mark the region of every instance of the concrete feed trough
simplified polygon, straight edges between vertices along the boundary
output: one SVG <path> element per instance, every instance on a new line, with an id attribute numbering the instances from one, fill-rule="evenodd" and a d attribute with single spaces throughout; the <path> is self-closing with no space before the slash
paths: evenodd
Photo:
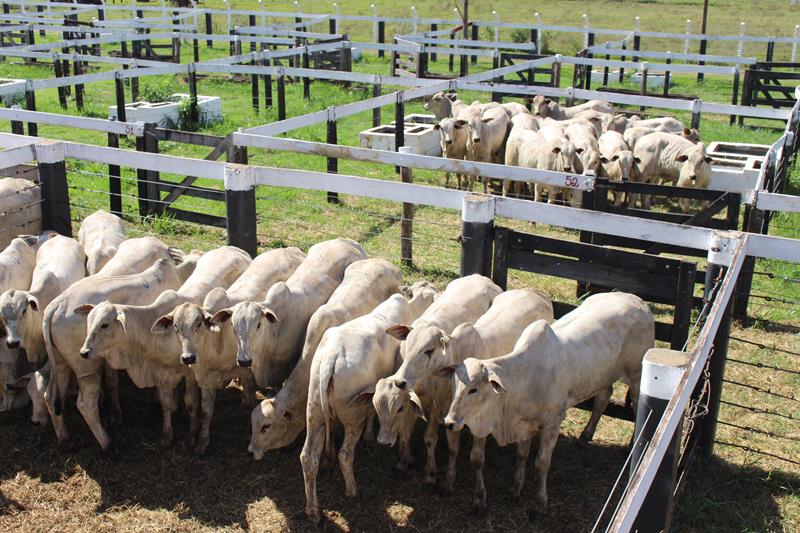
<path id="1" fill-rule="evenodd" d="M 156 102 L 136 101 L 125 105 L 126 121 L 131 122 L 157 123 L 160 127 L 180 127 L 182 102 L 189 100 L 190 94 L 176 93 L 171 96 L 170 100 L 163 102 Z M 221 105 L 220 97 L 198 95 L 197 99 L 200 122 L 205 124 L 222 120 Z M 109 119 L 117 119 L 117 114 L 116 106 L 109 106 Z"/>
<path id="2" fill-rule="evenodd" d="M 404 137 L 405 145 L 411 148 L 413 154 L 435 156 L 442 156 L 439 131 L 434 130 L 432 124 L 423 124 L 405 123 L 404 128 Z M 395 151 L 395 125 L 383 125 L 360 132 L 360 147 L 390 151 Z"/>
<path id="3" fill-rule="evenodd" d="M 716 141 L 709 144 L 707 148 L 707 152 L 710 156 L 715 157 L 731 159 L 741 159 L 745 160 L 749 158 L 757 158 L 764 159 L 770 147 L 769 145 L 738 143 Z"/>
<path id="4" fill-rule="evenodd" d="M 658 74 L 648 73 L 647 80 L 647 86 L 654 88 L 663 88 L 665 83 L 666 76 L 663 74 Z M 631 83 L 637 86 L 641 86 L 642 80 L 642 76 L 641 72 L 637 72 L 632 74 L 630 78 Z M 674 86 L 673 78 L 671 76 L 670 81 L 670 87 Z"/>
<path id="5" fill-rule="evenodd" d="M 600 84 L 604 84 L 604 70 L 591 70 L 591 81 L 593 85 Z M 614 83 L 619 81 L 619 70 L 613 70 L 609 69 L 608 83 Z"/>

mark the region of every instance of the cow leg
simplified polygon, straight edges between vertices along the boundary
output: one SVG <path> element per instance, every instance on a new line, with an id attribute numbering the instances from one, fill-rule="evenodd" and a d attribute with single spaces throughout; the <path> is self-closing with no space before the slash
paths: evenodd
<path id="1" fill-rule="evenodd" d="M 462 189 L 463 185 L 463 175 L 459 173 L 456 173 L 457 185 L 457 186 L 459 190 Z"/>
<path id="2" fill-rule="evenodd" d="M 67 442 L 69 438 L 64 419 L 63 413 L 68 396 L 71 377 L 71 370 L 67 367 L 63 367 L 53 364 L 49 382 L 44 395 L 45 402 L 49 411 L 58 443 L 63 444 Z"/>
<path id="3" fill-rule="evenodd" d="M 248 407 L 253 407 L 256 403 L 256 384 L 252 372 L 249 371 L 240 376 L 240 382 L 243 388 L 242 404 Z"/>
<path id="4" fill-rule="evenodd" d="M 449 188 L 450 186 L 450 174 L 451 173 L 447 172 L 445 174 L 445 185 L 444 183 L 445 188 Z"/>
<path id="5" fill-rule="evenodd" d="M 411 439 L 413 432 L 413 423 L 409 427 L 405 428 L 399 432 L 398 438 L 399 442 L 398 446 L 399 456 L 398 461 L 395 466 L 396 470 L 403 473 L 407 472 L 409 465 L 414 461 L 411 452 Z"/>
<path id="6" fill-rule="evenodd" d="M 515 498 L 519 497 L 523 488 L 525 480 L 525 471 L 531 447 L 532 439 L 528 439 L 517 443 L 517 461 L 513 479 L 512 493 Z"/>
<path id="7" fill-rule="evenodd" d="M 679 200 L 679 204 L 681 207 L 683 213 L 686 214 L 689 212 L 690 208 L 691 200 L 686 198 L 683 198 Z"/>
<path id="8" fill-rule="evenodd" d="M 77 406 L 84 419 L 103 450 L 105 450 L 109 447 L 111 440 L 103 426 L 100 419 L 99 408 L 99 403 L 101 392 L 102 376 L 96 372 L 89 375 L 79 378 Z"/>
<path id="9" fill-rule="evenodd" d="M 587 443 L 591 441 L 599 421 L 608 404 L 613 393 L 613 387 L 609 386 L 608 388 L 600 392 L 594 397 L 592 413 L 589 420 L 580 437 L 580 442 Z"/>
<path id="10" fill-rule="evenodd" d="M 317 497 L 316 482 L 320 464 L 320 458 L 325 442 L 325 427 L 321 424 L 309 424 L 307 429 L 306 438 L 300 457 L 303 472 L 306 500 L 305 513 L 313 522 L 318 523 L 321 519 L 321 513 Z"/>
<path id="11" fill-rule="evenodd" d="M 111 368 L 108 364 L 103 364 L 104 376 L 104 381 L 106 397 L 106 403 L 108 408 L 106 417 L 109 425 L 113 426 L 121 423 L 121 407 L 119 401 L 119 375 L 118 371 Z"/>
<path id="12" fill-rule="evenodd" d="M 355 448 L 359 440 L 364 427 L 365 420 L 361 419 L 356 425 L 345 424 L 345 435 L 338 456 L 341 471 L 344 478 L 346 488 L 345 495 L 349 497 L 355 497 L 359 494 L 353 471 Z"/>
<path id="13" fill-rule="evenodd" d="M 535 473 L 535 495 L 531 515 L 541 514 L 546 510 L 547 500 L 546 480 L 551 461 L 553 450 L 558 439 L 562 417 L 549 425 L 542 427 L 539 437 L 539 446 L 536 456 L 534 465 Z"/>
<path id="14" fill-rule="evenodd" d="M 190 425 L 187 437 L 187 443 L 192 446 L 199 428 L 200 390 L 194 374 L 186 375 L 185 382 L 184 404 L 189 416 Z"/>
<path id="15" fill-rule="evenodd" d="M 425 470 L 425 476 L 424 483 L 434 484 L 436 480 L 436 446 L 438 442 L 438 423 L 434 414 L 432 412 L 431 414 L 425 431 L 424 440 L 427 452 L 427 458 Z"/>
<path id="16" fill-rule="evenodd" d="M 483 190 L 484 194 L 488 194 L 489 178 L 487 177 L 481 177 L 481 180 L 483 184 Z"/>
<path id="17" fill-rule="evenodd" d="M 477 509 L 486 509 L 486 493 L 483 476 L 483 470 L 485 459 L 485 448 L 486 438 L 481 438 L 473 437 L 473 443 L 470 455 L 470 461 L 475 474 L 475 483 L 473 495 L 473 507 Z"/>
<path id="18" fill-rule="evenodd" d="M 173 437 L 172 415 L 177 408 L 174 386 L 171 384 L 159 384 L 158 389 L 158 394 L 160 403 L 162 410 L 162 430 L 159 445 L 163 448 L 167 448 L 171 446 Z"/>
<path id="19" fill-rule="evenodd" d="M 375 411 L 371 409 L 370 410 L 367 415 L 366 421 L 366 425 L 361 437 L 361 441 L 373 443 L 375 442 L 374 426 L 375 416 Z"/>
<path id="20" fill-rule="evenodd" d="M 502 194 L 503 198 L 508 196 L 513 184 L 512 180 L 503 180 L 502 190 Z"/>
<path id="21" fill-rule="evenodd" d="M 217 390 L 212 388 L 203 388 L 201 390 L 202 406 L 202 416 L 200 430 L 195 448 L 195 452 L 201 455 L 205 453 L 208 447 L 210 436 L 210 426 L 214 411 L 214 406 Z"/>
<path id="22" fill-rule="evenodd" d="M 535 183 L 534 186 L 534 202 L 541 202 L 542 196 L 543 187 L 539 183 Z"/>
<path id="23" fill-rule="evenodd" d="M 446 434 L 448 449 L 448 459 L 445 477 L 442 486 L 442 492 L 445 494 L 450 494 L 453 492 L 456 475 L 457 460 L 459 451 L 461 434 L 460 431 L 451 431 L 447 430 L 445 434 Z"/>

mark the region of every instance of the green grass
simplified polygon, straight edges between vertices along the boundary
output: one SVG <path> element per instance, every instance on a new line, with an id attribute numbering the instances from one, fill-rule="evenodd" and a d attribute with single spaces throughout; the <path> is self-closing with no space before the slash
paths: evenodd
<path id="1" fill-rule="evenodd" d="M 210 457 L 224 458 L 210 479 L 220 479 L 221 486 L 258 487 L 257 496 L 237 495 L 234 512 L 210 505 L 209 500 L 189 495 L 141 497 L 153 483 L 148 476 L 136 477 L 118 497 L 102 493 L 110 486 L 120 463 L 108 463 L 91 449 L 80 452 L 75 468 L 59 465 L 45 472 L 31 464 L 15 478 L 0 480 L 0 508 L 10 511 L 0 521 L 4 529 L 24 528 L 35 522 L 42 529 L 63 527 L 72 517 L 59 522 L 42 502 L 60 501 L 62 491 L 81 503 L 63 502 L 59 508 L 87 517 L 82 528 L 104 528 L 189 529 L 207 528 L 304 529 L 305 523 L 292 515 L 302 506 L 295 449 L 276 457 L 266 471 L 252 467 L 241 454 L 225 455 L 232 448 L 238 451 L 246 437 L 242 413 L 229 406 L 228 418 L 214 422 L 217 430 L 228 424 L 237 430 L 221 438 Z M 731 447 L 718 446 L 713 461 L 696 461 L 676 508 L 675 529 L 682 531 L 797 531 L 800 523 L 800 470 L 796 465 Z M 325 193 L 288 188 L 261 187 L 258 191 L 259 242 L 262 247 L 294 245 L 304 248 L 323 239 L 342 236 L 360 240 L 370 254 L 399 261 L 401 205 L 395 203 L 348 196 L 340 206 L 326 204 Z M 381 473 L 362 507 L 337 499 L 332 521 L 343 529 L 371 530 L 398 527 L 407 522 L 417 529 L 519 529 L 531 526 L 520 521 L 520 505 L 501 496 L 508 451 L 493 449 L 500 473 L 493 481 L 498 500 L 493 513 L 478 523 L 467 514 L 469 479 L 466 461 L 459 467 L 460 491 L 450 503 L 417 491 L 386 489 L 404 483 L 387 481 Z M 611 419 L 600 422 L 597 444 L 581 453 L 573 442 L 586 415 L 571 412 L 554 460 L 551 516 L 542 528 L 552 530 L 587 530 L 624 458 L 631 426 Z M 485 20 L 495 8 L 503 20 L 530 20 L 537 8 L 547 23 L 579 25 L 581 13 L 588 12 L 592 26 L 631 27 L 637 13 L 643 30 L 683 31 L 686 17 L 698 21 L 702 2 L 583 2 L 557 0 L 538 6 L 507 3 L 473 3 L 472 13 Z M 409 280 L 424 278 L 443 284 L 458 275 L 460 219 L 458 211 L 420 207 L 416 211 L 414 227 L 414 268 L 404 272 Z M 225 243 L 225 232 L 160 216 L 137 223 L 136 171 L 123 168 L 123 203 L 131 235 L 152 233 L 186 249 L 207 249 Z M 199 94 L 222 97 L 224 121 L 200 130 L 219 135 L 277 120 L 277 110 L 252 111 L 249 83 L 239 83 L 229 76 L 211 75 L 199 80 Z M 797 352 L 798 305 L 754 299 L 749 307 L 756 327 L 733 326 L 736 337 Z M 725 400 L 793 413 L 796 420 L 786 422 L 723 405 L 721 419 L 797 438 L 797 404 L 727 384 L 722 392 Z M 107 166 L 71 160 L 68 167 L 75 224 L 95 209 L 108 207 Z M 309 101 L 302 98 L 302 84 L 287 85 L 287 109 L 290 117 L 368 98 L 366 89 L 313 82 Z M 775 275 L 754 277 L 754 293 L 800 302 L 800 265 L 760 259 L 755 270 Z M 770 144 L 778 138 L 777 122 L 747 121 L 759 128 L 730 126 L 726 117 L 703 115 L 701 125 L 702 139 Z M 800 9 L 778 1 L 757 3 L 758 16 L 748 16 L 748 33 L 790 34 Z M 727 378 L 787 395 L 796 395 L 798 376 L 729 362 Z M 718 438 L 797 460 L 800 448 L 795 442 L 746 433 L 721 425 Z M 181 483 L 189 483 L 180 472 L 213 467 L 205 460 L 202 467 L 175 450 L 164 455 L 136 445 L 127 468 L 163 461 Z M 731 80 L 710 76 L 700 85 L 690 76 L 676 76 L 674 92 L 695 95 L 707 101 L 730 103 Z M 710 33 L 737 33 L 739 20 L 755 6 L 751 1 L 711 2 Z M 250 150 L 251 164 L 325 171 L 325 158 L 263 150 Z M 510 273 L 509 286 L 540 286 L 557 300 L 575 302 L 573 282 L 514 271 Z M 798 358 L 732 340 L 731 358 L 796 369 Z M 114 101 L 114 83 L 100 82 L 86 87 L 84 116 L 105 117 Z M 107 143 L 105 134 L 40 125 L 40 136 L 101 145 Z M 0 65 L 0 77 L 52 78 L 52 67 L 8 60 Z M 358 133 L 371 125 L 371 111 L 338 121 L 339 143 L 358 146 Z M 396 181 L 393 166 L 339 161 L 339 172 Z M 577 241 L 577 231 L 501 219 L 498 223 L 523 231 Z M 800 216 L 780 214 L 772 221 L 770 234 L 800 238 Z M 544 35 L 548 47 L 569 54 L 582 46 L 581 34 Z M 66 111 L 60 108 L 55 90 L 37 92 L 37 110 L 77 114 L 73 94 Z M 225 216 L 224 203 L 181 197 L 175 207 Z M 161 153 L 203 158 L 211 149 L 166 142 L 160 145 Z M 368 56 L 353 69 L 365 73 L 388 74 L 388 61 Z M 383 472 L 389 453 L 366 454 L 359 482 L 370 468 Z M 324 142 L 325 125 L 316 125 L 291 133 L 291 137 Z M 414 171 L 414 183 L 442 185 L 442 175 L 428 171 Z M 131 435 L 131 443 L 153 442 L 145 429 L 151 421 L 145 416 Z M 449 2 L 418 5 L 420 16 L 442 15 Z M 344 13 L 368 14 L 370 2 L 355 0 L 341 6 Z M 371 26 L 346 23 L 344 29 L 357 40 L 369 37 Z M 181 77 L 156 76 L 141 85 L 183 85 Z M 225 56 L 228 49 L 218 43 L 213 50 L 201 45 L 201 60 Z M 682 50 L 682 44 L 643 40 L 643 48 Z M 379 5 L 381 15 L 404 15 L 410 12 L 405 6 Z M 712 43 L 709 53 L 735 53 L 736 44 Z M 290 480 L 292 496 L 283 497 L 272 489 L 285 478 Z M 28 458 L 15 452 L 8 457 L 15 473 Z M 326 11 L 330 4 L 302 2 L 303 11 Z M 16 430 L 27 431 L 21 417 L 0 419 Z M 791 171 L 790 193 L 798 194 L 800 174 L 796 168 Z M 289 2 L 269 2 L 270 10 L 293 9 Z M 221 188 L 221 182 L 199 179 L 198 186 Z M 785 59 L 790 49 L 779 44 L 776 58 Z M 562 71 L 562 87 L 572 79 L 571 68 Z M 465 93 L 464 100 L 487 99 L 485 94 Z M 411 103 L 405 112 L 423 112 L 420 103 Z M 389 26 L 387 36 L 411 29 Z M 191 47 L 182 47 L 183 61 L 190 61 Z M 178 182 L 183 176 L 162 174 L 161 179 Z M 133 139 L 122 139 L 122 148 L 134 149 Z M 446 70 L 446 57 L 440 56 L 437 72 Z M 394 119 L 391 109 L 385 109 L 383 123 Z M 252 7 L 254 2 L 233 2 L 233 7 Z M 764 51 L 747 46 L 745 55 Z M 59 462 L 48 450 L 49 465 Z M 6 502 L 21 501 L 22 510 Z M 675 115 L 688 123 L 687 112 Z M 50 435 L 42 439 L 49 450 Z M 214 0 L 203 5 L 221 7 Z M 327 476 L 320 486 L 333 483 Z M 478 71 L 490 67 L 481 61 Z"/>

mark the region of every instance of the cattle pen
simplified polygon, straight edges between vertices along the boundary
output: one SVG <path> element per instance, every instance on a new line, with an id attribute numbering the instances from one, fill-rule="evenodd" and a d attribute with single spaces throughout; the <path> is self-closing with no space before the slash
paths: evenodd
<path id="1" fill-rule="evenodd" d="M 797 301 L 780 290 L 797 282 L 800 246 L 796 233 L 781 228 L 800 211 L 794 178 L 800 131 L 800 108 L 794 88 L 770 93 L 769 81 L 794 79 L 797 37 L 679 34 L 582 27 L 474 21 L 470 40 L 451 35 L 457 20 L 368 16 L 113 5 L 91 5 L 7 1 L 1 57 L 36 74 L 18 84 L 0 85 L 0 95 L 24 104 L 0 109 L 0 119 L 11 133 L 0 133 L 2 175 L 35 173 L 41 192 L 41 227 L 71 236 L 77 223 L 99 207 L 124 217 L 132 235 L 153 234 L 187 249 L 232 244 L 254 256 L 269 247 L 307 246 L 339 235 L 361 241 L 368 252 L 402 265 L 409 278 L 444 280 L 477 272 L 506 288 L 537 284 L 551 289 L 557 318 L 575 307 L 586 293 L 615 289 L 639 295 L 657 310 L 657 348 L 648 354 L 645 368 L 667 384 L 642 389 L 647 397 L 635 414 L 618 393 L 605 414 L 620 420 L 597 444 L 581 451 L 572 439 L 557 449 L 551 516 L 531 527 L 494 480 L 497 508 L 476 528 L 574 530 L 570 517 L 580 507 L 579 529 L 597 531 L 660 531 L 685 504 L 687 486 L 724 447 L 741 449 L 750 457 L 763 453 L 796 472 L 797 459 L 796 370 Z M 569 103 L 602 98 L 629 112 L 672 113 L 699 128 L 708 124 L 729 133 L 754 124 L 765 149 L 756 162 L 729 160 L 715 166 L 709 190 L 614 182 L 595 176 L 448 159 L 411 152 L 408 122 L 422 99 L 444 90 L 496 101 L 546 96 Z M 103 511 L 142 503 L 152 513 L 173 512 L 159 527 L 178 528 L 228 525 L 273 531 L 304 528 L 294 492 L 300 493 L 296 447 L 270 457 L 272 472 L 258 472 L 242 451 L 242 432 L 235 428 L 204 458 L 186 460 L 187 451 L 158 452 L 147 442 L 152 436 L 122 429 L 123 452 L 161 465 L 142 465 L 144 483 L 120 490 L 132 460 L 81 450 L 79 472 L 101 485 Z M 427 495 L 421 486 L 368 468 L 390 469 L 383 453 L 370 448 L 358 475 L 378 479 L 356 508 L 340 494 L 325 495 L 340 510 L 325 514 L 336 527 L 368 530 L 376 528 L 473 529 L 464 493 L 448 498 Z M 126 117 L 151 79 L 184 78 L 189 96 L 180 118 L 199 124 L 199 95 L 216 90 L 220 78 L 237 79 L 237 103 L 255 118 L 244 123 L 192 129 Z M 580 208 L 440 187 L 442 172 L 567 187 L 582 193 Z M 46 428 L 21 442 L 42 452 L 44 465 L 27 456 L 24 467 L 2 478 L 33 487 L 37 476 L 50 482 L 75 472 L 51 446 Z M 584 38 L 582 50 L 563 54 L 540 54 L 543 32 L 576 33 Z M 660 196 L 666 209 L 649 211 L 609 206 L 608 191 Z M 670 77 L 716 79 L 725 88 L 712 96 L 670 93 Z M 391 149 L 355 146 L 357 128 L 390 126 Z M 685 45 L 684 54 L 644 49 L 642 38 L 671 39 Z M 341 28 L 348 21 L 372 28 L 370 42 L 353 41 Z M 230 404 L 214 424 L 228 428 L 242 426 L 242 413 Z M 3 489 L 0 508 L 23 517 L 26 505 L 15 503 L 14 489 Z M 627 70 L 641 73 L 639 85 L 625 90 L 612 83 Z M 737 55 L 710 55 L 707 45 L 718 42 L 738 45 Z M 514 29 L 530 33 L 524 44 L 501 41 L 498 32 Z M 766 46 L 764 60 L 742 56 L 743 42 Z M 89 116 L 96 97 L 116 115 L 114 120 Z M 364 68 L 352 58 L 356 50 L 385 58 Z M 762 438 L 785 443 L 785 454 L 758 450 Z M 510 474 L 501 448 L 493 448 L 498 477 Z M 709 204 L 680 214 L 674 204 L 686 198 Z M 596 465 L 586 492 L 569 486 Z M 405 27 L 397 42 L 387 43 L 387 24 Z M 777 342 L 752 335 L 757 328 L 782 333 Z M 783 45 L 791 67 L 776 64 L 776 45 Z M 785 424 L 759 423 L 744 413 L 787 420 Z M 667 83 L 657 94 L 649 84 L 658 73 Z M 746 379 L 750 369 L 773 372 L 768 378 Z M 214 484 L 215 475 L 224 481 L 191 495 L 193 484 Z M 595 44 L 597 34 L 623 39 L 617 43 Z M 148 484 L 164 486 L 164 500 L 149 493 Z M 125 509 L 115 526 L 134 528 Z M 99 15 L 92 25 L 77 22 L 87 13 Z M 16 432 L 25 427 L 18 415 L 8 423 Z M 561 87 L 561 73 L 571 73 L 572 87 Z M 368 505 L 384 511 L 379 526 Z M 92 515 L 82 527 L 103 528 Z M 147 426 L 147 413 L 134 415 L 137 424 Z M 798 478 L 787 473 L 780 481 L 791 486 Z M 448 68 L 430 65 L 450 55 Z M 340 92 L 354 95 L 351 102 L 332 96 Z M 224 477 L 226 468 L 244 481 Z M 788 402 L 772 408 L 772 397 Z M 226 496 L 236 509 L 224 510 Z M 480 40 L 480 29 L 495 33 Z M 692 517 L 678 522 L 690 529 Z"/>

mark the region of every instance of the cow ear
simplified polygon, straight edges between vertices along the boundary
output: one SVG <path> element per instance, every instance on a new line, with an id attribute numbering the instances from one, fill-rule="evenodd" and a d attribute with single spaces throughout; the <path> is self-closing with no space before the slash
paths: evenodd
<path id="1" fill-rule="evenodd" d="M 436 130 L 440 130 L 441 128 L 441 124 L 438 122 L 434 124 L 433 129 Z"/>
<path id="2" fill-rule="evenodd" d="M 408 336 L 413 328 L 409 326 L 401 324 L 397 324 L 389 327 L 385 331 L 385 333 L 391 336 L 400 341 L 405 341 Z"/>
<path id="3" fill-rule="evenodd" d="M 552 149 L 552 153 L 553 153 L 557 154 L 561 152 L 561 148 L 560 147 L 556 147 Z"/>
<path id="4" fill-rule="evenodd" d="M 464 126 L 468 124 L 468 122 L 464 120 L 460 119 L 454 122 L 454 128 L 456 129 L 460 129 Z"/>
<path id="5" fill-rule="evenodd" d="M 285 410 L 283 413 L 283 417 L 287 420 L 293 423 L 296 419 L 296 415 L 290 410 Z"/>
<path id="6" fill-rule="evenodd" d="M 122 312 L 118 312 L 117 315 L 117 320 L 120 322 L 123 332 L 127 333 L 126 313 Z"/>
<path id="7" fill-rule="evenodd" d="M 685 135 L 689 135 L 691 134 L 691 130 L 687 128 L 684 128 L 683 130 L 683 134 Z"/>
<path id="8" fill-rule="evenodd" d="M 93 306 L 95 305 L 86 303 L 79 306 L 73 309 L 73 313 L 80 315 L 86 315 L 95 307 Z"/>
<path id="9" fill-rule="evenodd" d="M 227 309 L 223 309 L 217 312 L 211 317 L 210 321 L 215 324 L 219 325 L 226 322 L 231 318 L 232 314 L 232 309 L 228 308 Z"/>
<path id="10" fill-rule="evenodd" d="M 157 334 L 162 334 L 167 333 L 174 322 L 174 316 L 171 312 L 170 314 L 162 316 L 156 320 L 153 324 L 151 328 L 151 332 Z"/>
<path id="11" fill-rule="evenodd" d="M 38 300 L 35 296 L 29 295 L 28 296 L 28 304 L 31 308 L 34 311 L 38 312 L 39 310 L 39 304 Z"/>
<path id="12" fill-rule="evenodd" d="M 506 387 L 503 385 L 502 381 L 498 375 L 494 371 L 489 371 L 488 376 L 488 381 L 489 383 L 497 394 L 501 394 L 507 391 Z"/>
<path id="13" fill-rule="evenodd" d="M 480 120 L 484 123 L 488 123 L 493 121 L 494 119 L 491 117 L 487 117 L 489 118 L 483 118 Z"/>
<path id="14" fill-rule="evenodd" d="M 457 368 L 457 365 L 451 365 L 449 366 L 445 366 L 436 370 L 435 373 L 437 376 L 445 378 L 450 378 L 455 372 Z"/>
<path id="15" fill-rule="evenodd" d="M 604 164 L 605 164 L 609 163 L 609 159 L 604 156 L 600 158 L 600 161 Z"/>
<path id="16" fill-rule="evenodd" d="M 547 104 L 551 103 L 552 101 L 553 100 L 549 98 L 545 98 L 544 103 Z"/>
<path id="17" fill-rule="evenodd" d="M 364 403 L 371 402 L 372 398 L 375 393 L 375 384 L 372 384 L 364 389 L 358 393 L 351 399 L 350 403 Z"/>
<path id="18" fill-rule="evenodd" d="M 685 162 L 688 160 L 688 156 L 686 155 L 680 155 L 676 157 L 676 161 L 679 162 Z"/>
<path id="19" fill-rule="evenodd" d="M 271 309 L 264 307 L 262 307 L 261 311 L 263 316 L 264 316 L 269 323 L 275 324 L 279 322 L 279 320 L 275 314 Z"/>
<path id="20" fill-rule="evenodd" d="M 639 164 L 643 161 L 640 160 L 642 159 L 638 157 L 634 157 L 634 159 L 635 163 Z"/>
<path id="21" fill-rule="evenodd" d="M 409 393 L 409 399 L 414 410 L 418 417 L 427 422 L 427 419 L 425 415 L 422 407 L 422 403 L 418 395 L 412 390 Z"/>
<path id="22" fill-rule="evenodd" d="M 707 156 L 706 158 L 705 156 L 705 161 L 709 164 L 710 164 L 714 161 L 713 160 L 712 158 Z"/>
<path id="23" fill-rule="evenodd" d="M 213 316 L 203 311 L 204 317 L 203 322 L 207 330 L 214 333 L 220 333 L 220 325 L 214 322 L 213 321 L 214 316 Z"/>

